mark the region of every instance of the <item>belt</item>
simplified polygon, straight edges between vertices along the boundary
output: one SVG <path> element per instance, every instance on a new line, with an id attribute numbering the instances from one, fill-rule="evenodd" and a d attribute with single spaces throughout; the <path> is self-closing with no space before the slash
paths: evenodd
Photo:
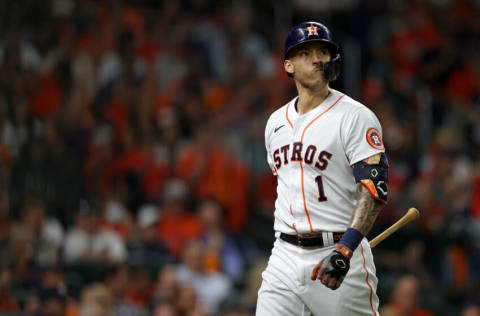
<path id="1" fill-rule="evenodd" d="M 297 235 L 291 235 L 283 233 L 280 234 L 280 239 L 281 239 L 291 244 L 304 248 L 315 248 L 333 245 L 334 244 L 340 241 L 344 233 L 334 232 L 323 232 L 314 235 L 311 237 L 301 237 Z"/>

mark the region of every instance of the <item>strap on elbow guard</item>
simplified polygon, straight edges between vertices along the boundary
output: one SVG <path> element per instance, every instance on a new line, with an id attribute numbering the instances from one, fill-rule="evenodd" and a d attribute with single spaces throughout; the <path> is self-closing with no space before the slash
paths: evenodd
<path id="1" fill-rule="evenodd" d="M 353 165 L 353 171 L 356 183 L 362 183 L 368 190 L 372 197 L 381 202 L 386 204 L 388 199 L 388 167 L 389 167 L 387 158 L 385 154 L 381 153 L 380 161 L 376 164 L 370 164 L 364 161 L 360 161 Z"/>

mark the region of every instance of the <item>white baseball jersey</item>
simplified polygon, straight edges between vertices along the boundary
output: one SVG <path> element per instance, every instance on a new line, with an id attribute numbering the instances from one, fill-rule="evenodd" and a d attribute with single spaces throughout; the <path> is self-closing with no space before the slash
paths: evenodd
<path id="1" fill-rule="evenodd" d="M 283 232 L 288 234 L 307 233 L 322 231 L 341 232 L 346 230 L 354 207 L 356 186 L 351 166 L 361 160 L 384 151 L 381 135 L 381 126 L 374 113 L 365 106 L 340 92 L 330 88 L 329 96 L 317 107 L 302 115 L 298 114 L 295 107 L 297 97 L 273 113 L 267 122 L 265 136 L 268 162 L 273 172 L 277 177 L 277 198 L 275 204 L 275 219 L 274 228 L 277 233 Z"/>

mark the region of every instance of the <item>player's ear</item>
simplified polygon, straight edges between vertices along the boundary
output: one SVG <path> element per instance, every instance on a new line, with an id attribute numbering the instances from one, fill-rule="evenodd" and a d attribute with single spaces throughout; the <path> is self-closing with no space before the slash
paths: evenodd
<path id="1" fill-rule="evenodd" d="M 287 58 L 284 62 L 284 68 L 285 70 L 288 74 L 293 75 L 294 71 L 294 66 L 292 62 L 288 59 Z"/>

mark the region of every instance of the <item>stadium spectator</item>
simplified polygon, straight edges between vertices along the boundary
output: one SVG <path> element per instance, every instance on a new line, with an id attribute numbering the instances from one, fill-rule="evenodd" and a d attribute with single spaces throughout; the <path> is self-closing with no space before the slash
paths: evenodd
<path id="1" fill-rule="evenodd" d="M 40 308 L 39 316 L 64 316 L 66 312 L 67 308 L 66 297 L 59 289 L 55 288 L 48 288 L 43 290 L 40 294 Z"/>
<path id="2" fill-rule="evenodd" d="M 23 287 L 23 290 L 32 289 L 38 287 L 42 277 L 40 272 L 42 268 L 48 268 L 57 264 L 60 257 L 61 244 L 63 240 L 63 229 L 59 222 L 56 218 L 46 216 L 45 204 L 42 200 L 34 196 L 29 196 L 25 201 L 22 209 L 21 218 L 11 229 L 10 238 L 10 256 L 6 258 L 14 269 L 14 282 L 15 286 Z"/>
<path id="3" fill-rule="evenodd" d="M 248 168 L 236 157 L 230 152 L 222 142 L 213 142 L 210 140 L 219 137 L 224 137 L 224 133 L 219 135 L 218 131 L 224 129 L 222 118 L 216 121 L 213 119 L 207 124 L 203 123 L 199 125 L 195 132 L 194 142 L 183 148 L 179 153 L 177 172 L 178 176 L 188 183 L 192 189 L 193 196 L 198 199 L 213 197 L 226 209 L 226 215 L 227 229 L 230 231 L 237 231 L 244 226 L 247 218 L 247 207 L 246 203 L 248 194 L 247 186 L 248 182 Z"/>
<path id="4" fill-rule="evenodd" d="M 100 283 L 94 283 L 85 287 L 83 291 L 81 299 L 78 310 L 78 316 L 113 316 L 113 301 L 112 296 L 108 289 L 104 285 Z"/>
<path id="5" fill-rule="evenodd" d="M 210 312 L 217 312 L 221 302 L 229 296 L 232 290 L 232 282 L 223 273 L 211 270 L 205 265 L 205 249 L 201 242 L 197 240 L 192 240 L 186 244 L 182 252 L 182 258 L 181 263 L 178 269 L 178 277 L 182 284 L 192 284 L 193 290 L 198 296 L 199 302 L 204 305 Z M 179 291 L 187 296 L 194 295 L 189 293 L 185 287 Z M 186 304 L 185 301 L 180 304 Z"/>
<path id="6" fill-rule="evenodd" d="M 129 283 L 128 288 L 125 293 L 125 300 L 128 302 L 133 304 L 142 310 L 146 309 L 153 295 L 154 291 L 154 285 L 152 281 L 152 276 L 151 269 L 149 269 L 149 266 L 143 265 L 136 265 L 129 268 Z"/>
<path id="7" fill-rule="evenodd" d="M 478 297 L 477 298 L 473 298 L 466 303 L 462 310 L 462 312 L 461 316 L 480 316 L 480 301 Z"/>
<path id="8" fill-rule="evenodd" d="M 109 265 L 104 266 L 104 278 L 103 283 L 106 287 L 111 295 L 112 301 L 113 316 L 119 316 L 129 314 L 127 315 L 137 316 L 141 315 L 141 310 L 134 304 L 130 302 L 126 299 L 126 295 L 131 279 L 130 281 L 127 265 L 120 263 L 119 264 Z"/>
<path id="9" fill-rule="evenodd" d="M 180 285 L 178 293 L 178 298 L 176 301 L 176 307 L 180 315 L 199 316 L 207 316 L 213 314 L 213 311 L 207 307 L 202 303 L 202 299 L 198 297 L 197 291 L 193 285 L 188 283 L 184 283 Z"/>
<path id="10" fill-rule="evenodd" d="M 163 197 L 162 216 L 158 225 L 158 230 L 161 241 L 165 243 L 170 253 L 174 256 L 178 258 L 182 250 L 183 245 L 190 240 L 199 237 L 201 232 L 201 225 L 197 216 L 187 209 L 188 193 L 188 188 L 185 182 L 177 178 L 173 178 L 167 181 Z"/>
<path id="11" fill-rule="evenodd" d="M 178 291 L 180 285 L 177 273 L 177 268 L 175 265 L 171 265 L 167 264 L 161 268 L 158 274 L 155 286 L 154 295 L 153 300 L 159 302 L 166 302 L 172 304 L 174 304 L 176 300 Z"/>
<path id="12" fill-rule="evenodd" d="M 10 313 L 17 312 L 21 309 L 16 299 L 12 296 L 11 292 L 12 276 L 12 270 L 8 268 L 2 267 L 4 268 L 0 268 L 0 313 Z"/>
<path id="13" fill-rule="evenodd" d="M 127 254 L 125 245 L 117 234 L 111 231 L 102 231 L 99 227 L 99 215 L 98 206 L 91 205 L 82 199 L 79 207 L 74 226 L 67 231 L 63 249 L 64 256 L 66 263 L 79 262 L 83 261 L 90 262 L 103 262 L 108 263 L 121 262 L 125 259 Z"/>
<path id="14" fill-rule="evenodd" d="M 208 269 L 222 272 L 232 280 L 237 280 L 243 275 L 245 262 L 244 256 L 238 244 L 243 240 L 237 240 L 230 234 L 226 231 L 225 226 L 224 213 L 217 201 L 213 199 L 205 199 L 200 202 L 197 211 L 200 220 L 202 224 L 203 230 L 201 237 L 205 250 L 205 260 Z"/>
<path id="15" fill-rule="evenodd" d="M 434 314 L 427 310 L 419 306 L 419 291 L 421 291 L 418 281 L 413 275 L 405 275 L 398 279 L 393 289 L 390 299 L 390 303 L 382 308 L 379 312 L 382 316 L 434 316 Z"/>
<path id="16" fill-rule="evenodd" d="M 168 252 L 166 246 L 159 237 L 158 230 L 158 223 L 161 217 L 161 211 L 158 206 L 146 204 L 139 209 L 137 216 L 136 226 L 137 230 L 136 235 L 127 245 L 128 255 L 127 261 L 131 264 L 137 264 L 147 266 L 156 270 L 164 264 L 175 261 L 174 259 Z"/>
<path id="17" fill-rule="evenodd" d="M 114 197 L 106 199 L 102 214 L 99 224 L 100 230 L 105 231 L 111 231 L 117 234 L 124 242 L 128 242 L 132 237 L 132 232 L 134 224 L 130 212 L 122 202 Z"/>

